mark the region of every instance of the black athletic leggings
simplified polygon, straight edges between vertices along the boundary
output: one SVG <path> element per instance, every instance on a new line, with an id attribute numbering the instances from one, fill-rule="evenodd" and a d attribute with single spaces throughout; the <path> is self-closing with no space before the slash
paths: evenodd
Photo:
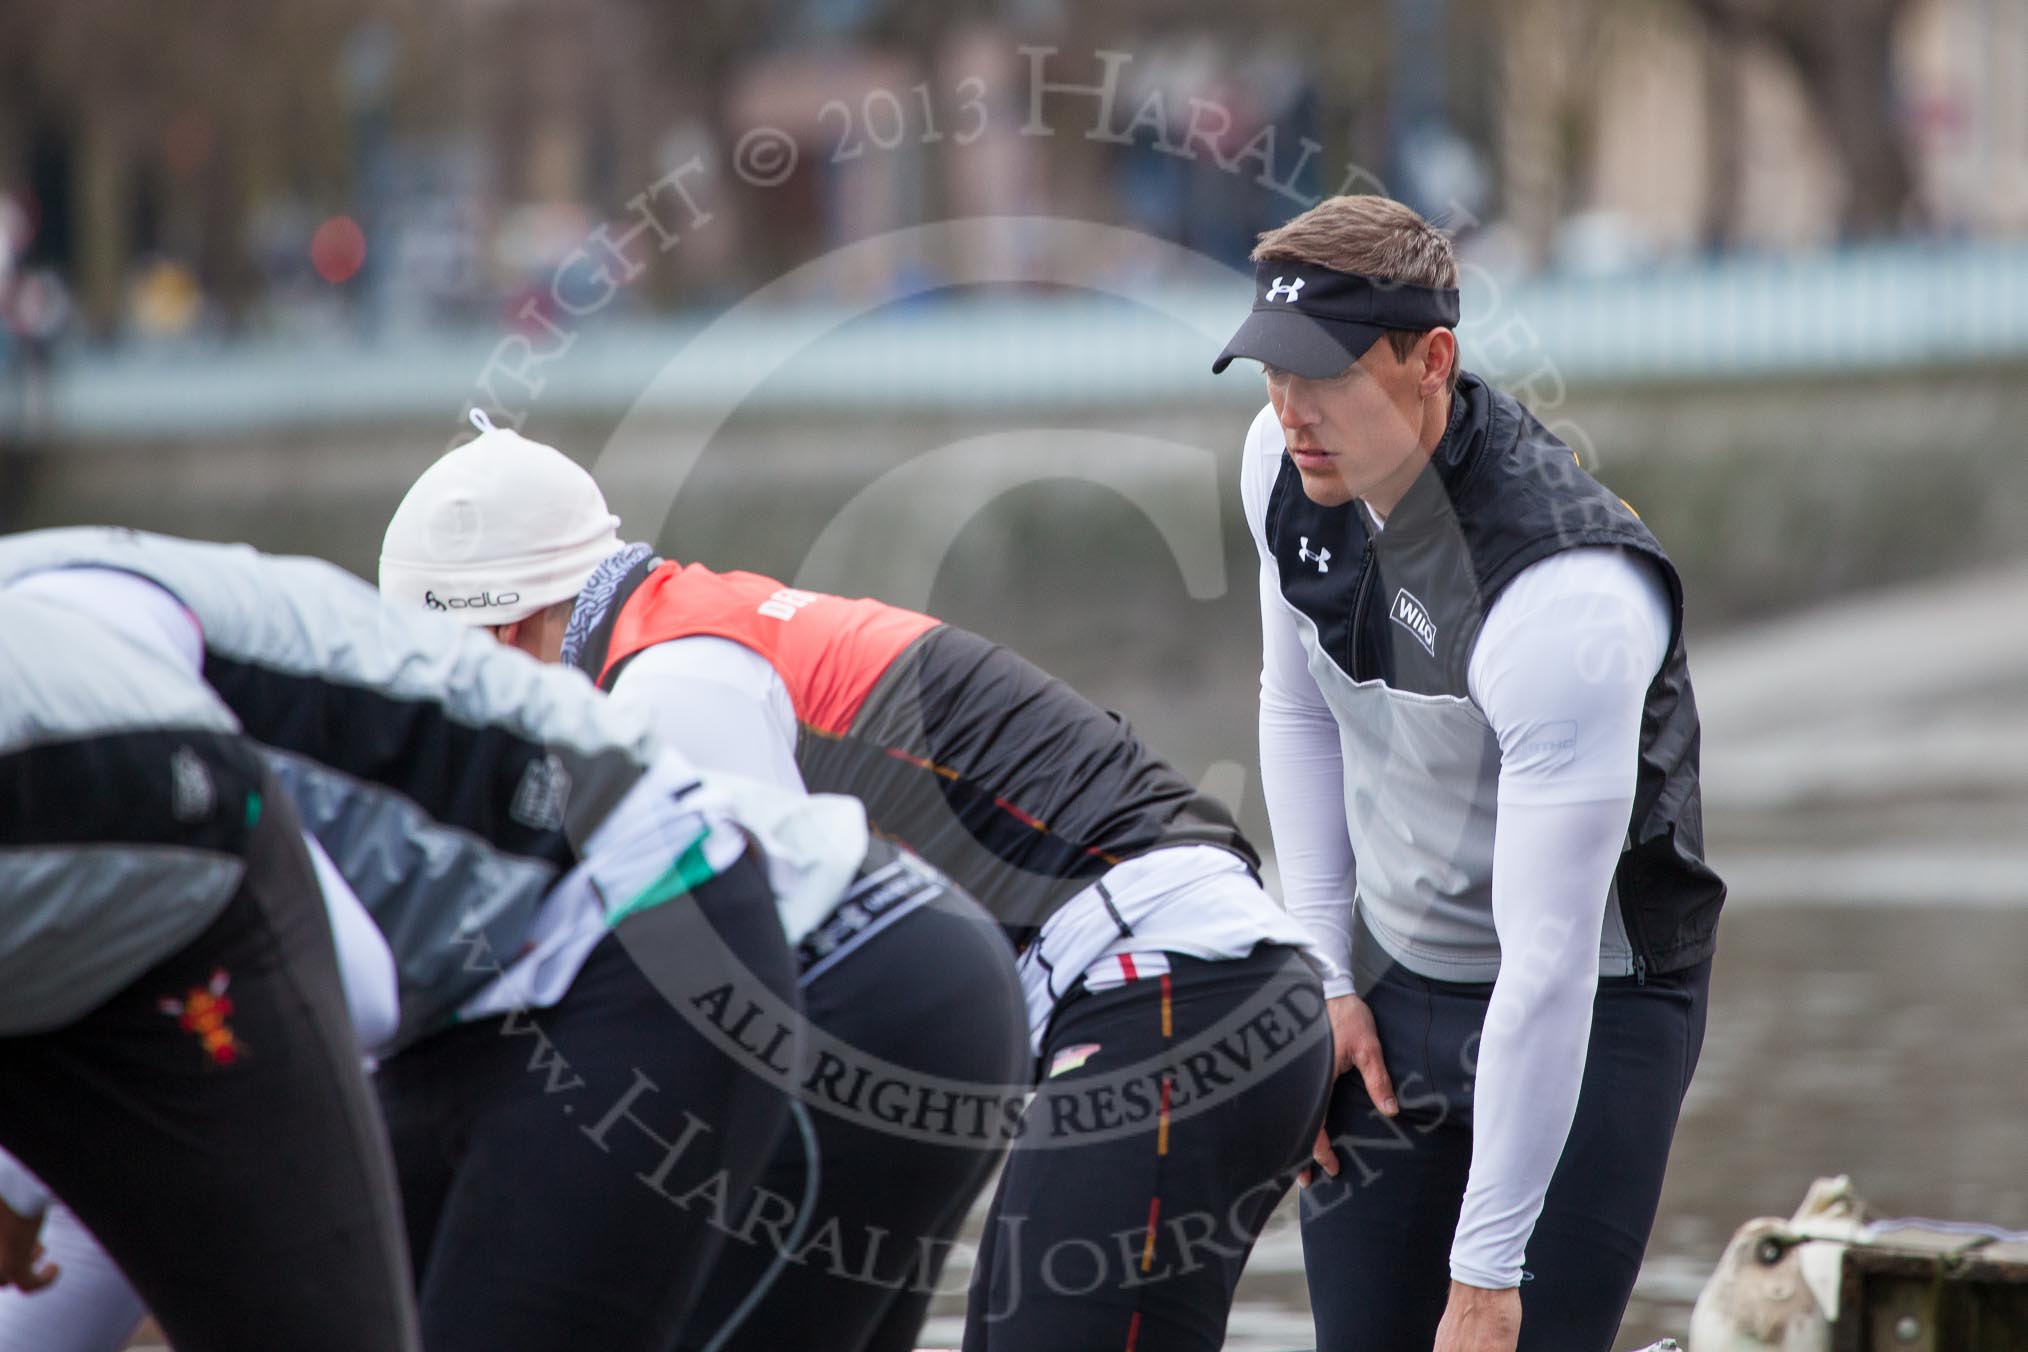
<path id="1" fill-rule="evenodd" d="M 788 1098 L 773 1064 L 786 1073 L 797 1047 L 794 972 L 763 868 L 750 856 L 688 893 L 630 916 L 594 949 L 566 996 L 553 1007 L 486 1019 L 434 1036 L 385 1063 L 377 1076 L 398 1166 L 420 1293 L 424 1344 L 431 1352 L 668 1352 L 725 1235 L 725 1218 L 759 1173 L 788 1119 Z"/>
<path id="2" fill-rule="evenodd" d="M 1235 1286 L 1252 1245 L 1306 1157 L 1323 1113 L 1332 1057 L 1321 985 L 1293 949 L 1264 945 L 1246 959 L 1210 962 L 1172 956 L 1172 970 L 1094 994 L 1080 985 L 1057 1007 L 1041 1061 L 1042 1081 L 1006 1167 L 989 1216 L 967 1312 L 964 1352 L 1061 1352 L 1065 1349 L 1122 1349 L 1126 1352 L 1213 1352 L 1222 1345 Z"/>
<path id="3" fill-rule="evenodd" d="M 905 1352 L 913 1347 L 953 1237 L 1004 1150 L 1006 1136 L 1025 1096 L 1029 1060 L 1024 1002 L 1010 952 L 995 922 L 927 866 L 877 843 L 875 867 L 852 895 L 888 893 L 913 908 L 848 951 L 830 944 L 873 931 L 846 904 L 800 953 L 808 965 L 802 1000 L 811 1026 L 801 1066 L 797 1118 L 737 1221 L 681 1344 L 685 1352 Z"/>
<path id="4" fill-rule="evenodd" d="M 1328 1120 L 1342 1168 L 1336 1179 L 1319 1176 L 1302 1202 L 1304 1253 L 1320 1352 L 1384 1352 L 1431 1345 L 1448 1298 L 1449 1255 L 1470 1167 L 1472 1143 L 1471 1082 L 1491 985 L 1428 981 L 1395 965 L 1367 996 L 1402 1110 L 1392 1122 L 1377 1115 L 1356 1072 L 1338 1080 Z M 1576 1118 L 1527 1250 L 1519 1352 L 1609 1352 L 1633 1286 L 1657 1207 L 1677 1115 L 1702 1045 L 1710 967 L 1708 961 L 1679 973 L 1601 980 Z"/>
<path id="5" fill-rule="evenodd" d="M 50 1033 L 0 1039 L 0 1141 L 68 1203 L 120 1264 L 179 1352 L 351 1352 L 418 1347 L 389 1148 L 356 1049 L 322 899 L 290 804 L 268 783 L 237 896 L 203 934 L 85 1017 Z"/>

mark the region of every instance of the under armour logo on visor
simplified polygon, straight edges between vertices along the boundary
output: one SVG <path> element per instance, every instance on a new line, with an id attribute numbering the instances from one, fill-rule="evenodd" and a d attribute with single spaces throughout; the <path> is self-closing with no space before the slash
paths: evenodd
<path id="1" fill-rule="evenodd" d="M 1296 301 L 1306 279 L 1299 277 L 1287 283 L 1278 274 L 1273 280 L 1270 288 L 1264 297 L 1265 301 L 1281 301 L 1291 303 Z"/>
<path id="2" fill-rule="evenodd" d="M 1306 562 L 1314 562 L 1319 573 L 1328 573 L 1328 563 L 1332 555 L 1328 548 L 1324 548 L 1317 552 L 1313 552 L 1309 549 L 1307 535 L 1300 538 L 1299 560 Z"/>

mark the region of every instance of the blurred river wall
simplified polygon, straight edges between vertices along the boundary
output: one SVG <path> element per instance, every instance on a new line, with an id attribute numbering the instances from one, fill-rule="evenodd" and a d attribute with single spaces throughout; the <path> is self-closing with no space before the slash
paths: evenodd
<path id="1" fill-rule="evenodd" d="M 1240 588 L 1252 564 L 1236 498 L 1237 450 L 1260 395 L 1258 378 L 1237 374 L 1222 398 L 1150 403 L 1133 398 L 979 410 L 772 407 L 765 385 L 722 421 L 657 411 L 536 413 L 523 428 L 595 469 L 628 532 L 685 557 L 795 577 L 807 562 L 843 573 L 807 581 L 843 587 L 905 540 L 950 540 L 935 579 L 947 602 L 1056 614 L 1054 581 L 1073 581 L 1081 604 L 1127 603 L 1130 626 L 1159 628 L 1186 598 L 1182 570 L 1203 602 L 1205 533 L 1215 533 L 1224 562 L 1222 589 Z M 1963 370 L 1573 388 L 1545 421 L 1578 437 L 1589 468 L 1641 512 L 1688 577 L 1696 627 L 1728 624 L 1863 589 L 2028 555 L 2028 364 Z M 439 418 L 372 417 L 337 423 L 67 436 L 10 452 L 0 483 L 0 528 L 100 521 L 323 555 L 370 577 L 382 527 L 410 480 L 448 446 L 468 436 L 453 399 Z"/>

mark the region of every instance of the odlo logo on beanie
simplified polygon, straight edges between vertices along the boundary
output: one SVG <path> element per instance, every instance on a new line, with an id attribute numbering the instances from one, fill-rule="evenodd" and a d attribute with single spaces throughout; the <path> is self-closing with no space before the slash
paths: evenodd
<path id="1" fill-rule="evenodd" d="M 518 592 L 505 592 L 495 596 L 487 590 L 473 597 L 441 599 L 432 591 L 426 591 L 423 599 L 426 607 L 436 611 L 481 609 L 513 605 L 521 600 Z"/>

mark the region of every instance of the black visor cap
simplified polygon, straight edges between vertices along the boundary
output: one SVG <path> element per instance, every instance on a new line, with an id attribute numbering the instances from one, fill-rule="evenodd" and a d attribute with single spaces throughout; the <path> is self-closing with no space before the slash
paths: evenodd
<path id="1" fill-rule="evenodd" d="M 1458 324 L 1459 302 L 1456 289 L 1427 288 L 1339 272 L 1313 265 L 1265 260 L 1257 263 L 1253 309 L 1211 366 L 1219 374 L 1236 358 L 1250 358 L 1308 379 L 1327 379 L 1341 374 L 1389 330 L 1421 331 Z"/>

